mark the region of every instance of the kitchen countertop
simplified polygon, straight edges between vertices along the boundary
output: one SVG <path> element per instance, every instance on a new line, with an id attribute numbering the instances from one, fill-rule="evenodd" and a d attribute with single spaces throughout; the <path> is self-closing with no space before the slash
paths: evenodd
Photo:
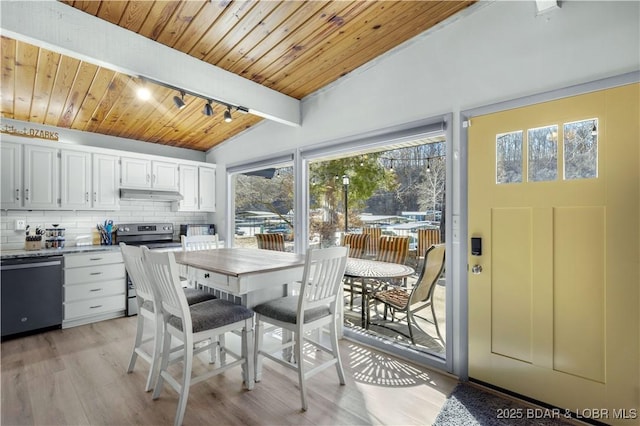
<path id="1" fill-rule="evenodd" d="M 120 250 L 119 245 L 113 245 L 109 246 L 103 245 L 92 245 L 88 246 L 70 246 L 59 249 L 54 249 L 26 250 L 0 250 L 0 259 L 4 260 L 8 259 L 12 259 L 32 257 L 41 257 L 61 255 L 75 253 L 102 251 L 109 251 Z"/>

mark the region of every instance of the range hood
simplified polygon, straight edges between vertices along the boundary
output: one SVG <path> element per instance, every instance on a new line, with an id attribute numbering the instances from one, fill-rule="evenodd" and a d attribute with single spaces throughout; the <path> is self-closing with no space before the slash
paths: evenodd
<path id="1" fill-rule="evenodd" d="M 134 189 L 120 188 L 120 198 L 124 200 L 145 200 L 168 201 L 179 201 L 183 199 L 183 197 L 178 191 L 168 191 L 149 189 Z"/>

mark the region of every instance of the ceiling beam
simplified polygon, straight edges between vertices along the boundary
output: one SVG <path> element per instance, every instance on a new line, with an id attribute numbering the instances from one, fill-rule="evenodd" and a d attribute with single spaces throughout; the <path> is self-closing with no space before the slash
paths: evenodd
<path id="1" fill-rule="evenodd" d="M 292 126 L 301 126 L 301 112 L 300 101 L 147 38 L 57 1 L 2 1 L 1 10 L 0 30 L 3 35 L 23 41 L 131 76 L 139 76 L 233 105 L 246 107 L 251 114 Z"/>

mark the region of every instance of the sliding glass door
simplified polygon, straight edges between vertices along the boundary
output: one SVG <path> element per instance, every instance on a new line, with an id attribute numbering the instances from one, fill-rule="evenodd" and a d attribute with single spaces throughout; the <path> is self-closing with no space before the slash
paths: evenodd
<path id="1" fill-rule="evenodd" d="M 382 258 L 376 251 L 380 240 L 389 237 L 405 237 L 398 240 L 407 245 L 408 255 L 395 260 L 415 270 L 405 281 L 365 283 L 365 289 L 394 290 L 399 297 L 409 296 L 417 286 L 426 285 L 419 280 L 424 263 L 424 251 L 433 244 L 444 244 L 446 240 L 445 224 L 446 216 L 446 141 L 444 133 L 403 142 L 401 146 L 382 146 L 343 153 L 338 156 L 318 156 L 308 162 L 309 194 L 309 238 L 311 246 L 326 247 L 344 244 L 345 234 L 369 234 L 369 244 L 357 256 L 374 260 Z M 408 306 L 404 313 L 400 308 L 392 316 L 390 307 L 368 295 L 370 323 L 363 327 L 362 285 L 357 282 L 353 292 L 351 283 L 345 284 L 344 301 L 344 326 L 356 336 L 367 336 L 393 343 L 398 347 L 446 359 L 446 270 L 429 291 L 429 300 L 417 300 L 415 306 Z M 434 309 L 423 309 L 413 312 L 426 303 L 432 303 Z M 411 331 L 406 316 L 407 310 L 412 313 Z"/>

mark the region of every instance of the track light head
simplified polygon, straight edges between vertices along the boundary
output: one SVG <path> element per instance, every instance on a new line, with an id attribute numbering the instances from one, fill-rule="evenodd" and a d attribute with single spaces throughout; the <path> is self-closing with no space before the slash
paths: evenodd
<path id="1" fill-rule="evenodd" d="M 173 101 L 177 108 L 181 110 L 182 109 L 186 106 L 184 102 L 184 95 L 185 95 L 184 91 L 182 91 L 180 92 L 181 96 L 180 97 L 176 96 L 173 97 Z"/>
<path id="2" fill-rule="evenodd" d="M 228 123 L 229 122 L 231 122 L 233 118 L 232 119 L 231 112 L 231 107 L 227 107 L 227 109 L 224 113 L 224 121 Z"/>
<path id="3" fill-rule="evenodd" d="M 212 109 L 211 101 L 208 101 L 205 105 L 203 112 L 204 115 L 208 116 L 212 116 L 213 114 L 213 107 Z"/>

